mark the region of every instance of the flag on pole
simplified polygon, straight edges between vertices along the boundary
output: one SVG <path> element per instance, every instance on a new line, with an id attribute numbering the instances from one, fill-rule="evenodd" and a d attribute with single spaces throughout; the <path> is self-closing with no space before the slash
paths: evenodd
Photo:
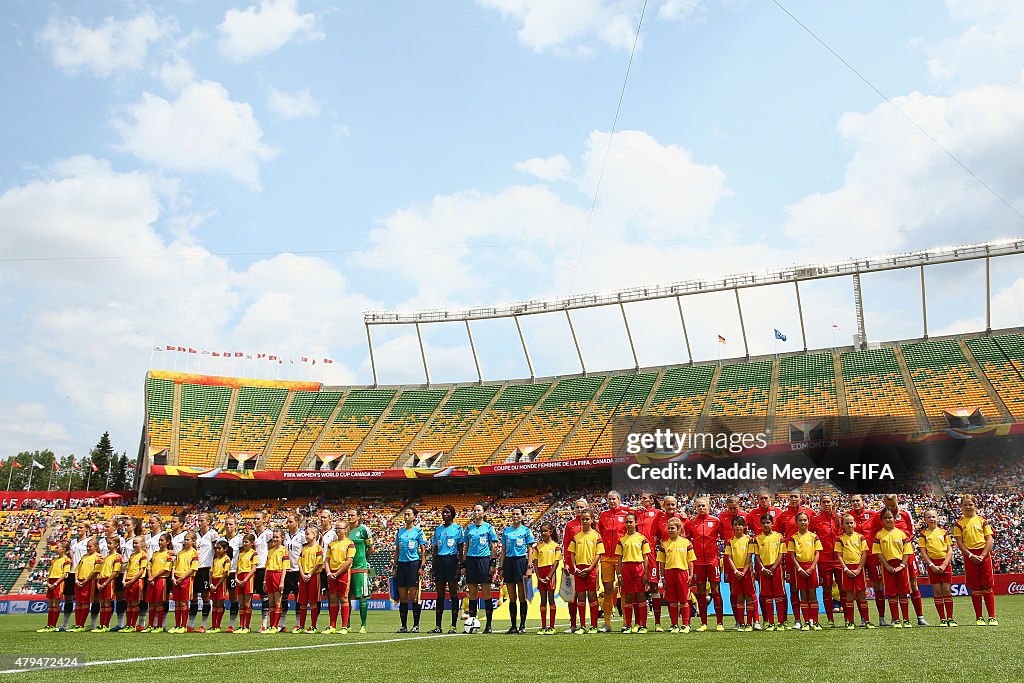
<path id="1" fill-rule="evenodd" d="M 54 460 L 53 463 L 53 469 L 58 472 L 61 470 L 60 469 L 56 460 Z"/>
<path id="2" fill-rule="evenodd" d="M 323 363 L 328 364 L 332 364 L 333 362 L 334 361 L 328 358 L 324 358 L 323 361 Z"/>
<path id="3" fill-rule="evenodd" d="M 81 467 L 76 460 L 72 460 L 72 466 L 74 469 L 81 470 Z"/>
<path id="4" fill-rule="evenodd" d="M 176 347 L 177 346 L 172 345 L 168 345 L 164 347 L 166 351 L 175 351 Z"/>
<path id="5" fill-rule="evenodd" d="M 12 457 L 9 461 L 11 464 L 13 468 L 21 469 L 23 466 L 15 460 Z"/>
<path id="6" fill-rule="evenodd" d="M 839 330 L 839 325 L 836 323 L 832 323 L 832 328 L 837 330 L 838 328 Z"/>
<path id="7" fill-rule="evenodd" d="M 718 342 L 722 344 L 727 344 L 726 340 L 722 335 L 718 335 L 717 338 Z"/>
<path id="8" fill-rule="evenodd" d="M 775 330 L 774 328 L 774 338 L 782 341 L 785 342 L 787 341 L 787 336 L 785 335 L 776 328 Z"/>
<path id="9" fill-rule="evenodd" d="M 186 348 L 184 347 L 178 346 L 176 349 L 177 352 L 186 352 Z"/>
<path id="10" fill-rule="evenodd" d="M 239 358 L 243 357 L 243 352 L 234 352 L 234 357 Z"/>
<path id="11" fill-rule="evenodd" d="M 34 468 L 43 469 L 45 469 L 44 465 L 43 465 L 37 461 L 33 458 L 32 460 L 32 464 Z"/>
<path id="12" fill-rule="evenodd" d="M 162 347 L 156 346 L 153 349 L 153 351 L 163 351 Z"/>
<path id="13" fill-rule="evenodd" d="M 191 354 L 196 354 L 198 353 L 197 349 L 190 347 L 188 349 L 188 353 Z"/>
<path id="14" fill-rule="evenodd" d="M 93 472 L 98 472 L 99 470 L 98 466 L 93 462 L 91 460 L 90 465 L 92 473 Z"/>

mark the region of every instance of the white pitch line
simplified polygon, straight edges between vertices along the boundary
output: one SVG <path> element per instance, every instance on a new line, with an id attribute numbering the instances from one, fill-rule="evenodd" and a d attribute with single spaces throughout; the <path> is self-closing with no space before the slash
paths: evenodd
<path id="1" fill-rule="evenodd" d="M 90 661 L 75 667 L 67 667 L 68 672 L 85 667 L 102 666 L 138 663 L 152 661 L 173 660 L 204 657 L 231 656 L 271 652 L 327 648 L 405 642 L 427 639 L 445 638 L 461 634 L 437 634 L 369 641 L 353 641 L 253 649 L 248 650 L 194 653 L 129 658 L 116 660 Z M 24 668 L 16 669 L 0 670 L 0 674 L 13 674 L 46 671 L 57 671 L 62 670 L 57 668 L 38 669 Z"/>

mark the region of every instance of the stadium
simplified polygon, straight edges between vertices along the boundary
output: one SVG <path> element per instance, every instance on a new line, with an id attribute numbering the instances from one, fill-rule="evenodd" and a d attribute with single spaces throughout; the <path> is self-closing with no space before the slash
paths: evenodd
<path id="1" fill-rule="evenodd" d="M 375 681 L 858 680 L 1024 680 L 1019 644 L 1024 636 L 1024 251 L 1020 146 L 1024 138 L 1024 16 L 1015 2 L 816 3 L 798 0 L 495 0 L 387 5 L 296 0 L 181 3 L 12 4 L 3 43 L 5 106 L 0 169 L 0 444 L 0 478 L 0 678 L 209 682 L 272 678 Z"/>

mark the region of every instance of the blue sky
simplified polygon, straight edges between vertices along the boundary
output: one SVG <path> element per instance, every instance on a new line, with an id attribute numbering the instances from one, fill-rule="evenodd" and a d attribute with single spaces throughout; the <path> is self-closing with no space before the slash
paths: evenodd
<path id="1" fill-rule="evenodd" d="M 770 0 L 649 0 L 615 135 L 608 139 L 643 0 L 474 0 L 366 3 L 290 0 L 40 3 L 22 0 L 5 4 L 0 51 L 5 105 L 0 117 L 0 312 L 0 442 L 9 453 L 40 447 L 81 454 L 108 428 L 118 449 L 134 450 L 141 430 L 143 377 L 155 345 L 274 354 L 297 361 L 281 373 L 333 383 L 368 383 L 370 374 L 361 315 L 365 309 L 464 306 L 703 277 L 1023 234 L 1023 221 L 823 48 Z M 1006 200 L 1024 211 L 1019 179 L 1024 173 L 1024 10 L 1013 0 L 826 3 L 790 0 L 781 3 Z M 973 331 L 983 324 L 982 273 L 976 264 L 937 270 L 928 282 L 931 333 Z M 920 335 L 916 274 L 890 274 L 865 280 L 869 338 L 887 340 Z M 742 353 L 731 295 L 686 301 L 691 340 L 697 359 Z M 664 301 L 629 308 L 642 365 L 687 361 L 674 306 Z M 745 293 L 751 353 L 771 353 L 775 326 L 790 336 L 778 350 L 795 350 L 799 331 L 791 290 Z M 835 321 L 848 344 L 854 316 L 848 282 L 808 285 L 804 299 L 810 346 L 830 346 Z M 632 365 L 616 310 L 581 312 L 576 326 L 590 369 Z M 523 321 L 539 374 L 568 373 L 579 369 L 562 317 Z M 473 328 L 486 379 L 526 375 L 512 323 L 500 321 Z M 424 333 L 435 382 L 475 378 L 462 327 L 437 326 Z M 383 382 L 420 382 L 422 370 L 413 331 L 396 327 L 375 333 Z M 993 267 L 996 327 L 1024 321 L 1023 260 L 1006 259 Z M 205 358 L 202 371 L 234 375 L 242 366 Z M 302 366 L 301 356 L 334 359 L 330 365 Z M 155 367 L 174 367 L 171 354 L 156 353 Z M 605 168 L 592 219 L 588 218 L 602 164 Z M 244 372 L 271 372 L 253 361 Z"/>

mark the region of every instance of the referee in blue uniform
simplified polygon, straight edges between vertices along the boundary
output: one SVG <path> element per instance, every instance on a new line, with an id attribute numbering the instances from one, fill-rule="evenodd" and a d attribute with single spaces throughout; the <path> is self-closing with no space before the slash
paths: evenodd
<path id="1" fill-rule="evenodd" d="M 513 507 L 512 512 L 512 526 L 505 528 L 502 533 L 502 548 L 499 563 L 499 569 L 508 592 L 509 610 L 512 624 L 506 634 L 526 633 L 525 626 L 528 605 L 525 592 L 525 581 L 531 578 L 536 541 L 531 529 L 522 524 L 525 510 L 521 507 Z M 517 607 L 519 614 L 519 624 L 517 629 Z"/>
<path id="2" fill-rule="evenodd" d="M 417 511 L 410 507 L 402 511 L 404 526 L 396 535 L 395 559 L 396 569 L 395 576 L 398 592 L 401 627 L 396 633 L 419 633 L 420 607 L 419 589 L 423 571 L 422 566 L 422 553 L 426 548 L 427 542 L 422 530 L 416 523 Z M 407 622 L 410 608 L 413 612 L 414 624 L 410 631 Z"/>
<path id="3" fill-rule="evenodd" d="M 442 510 L 443 523 L 435 530 L 431 543 L 433 551 L 433 572 L 437 596 L 435 610 L 435 628 L 430 633 L 442 633 L 441 626 L 444 612 L 446 587 L 451 604 L 451 625 L 448 633 L 455 633 L 460 603 L 458 595 L 459 561 L 465 540 L 463 527 L 455 523 L 456 512 L 453 506 L 447 504 Z"/>
<path id="4" fill-rule="evenodd" d="M 491 585 L 496 564 L 495 550 L 498 543 L 498 538 L 494 527 L 484 519 L 484 506 L 478 503 L 473 509 L 471 522 L 467 524 L 464 531 L 465 545 L 465 569 L 470 617 L 477 618 L 479 597 L 485 599 L 486 623 L 483 633 L 492 633 L 493 602 L 491 598 Z"/>

